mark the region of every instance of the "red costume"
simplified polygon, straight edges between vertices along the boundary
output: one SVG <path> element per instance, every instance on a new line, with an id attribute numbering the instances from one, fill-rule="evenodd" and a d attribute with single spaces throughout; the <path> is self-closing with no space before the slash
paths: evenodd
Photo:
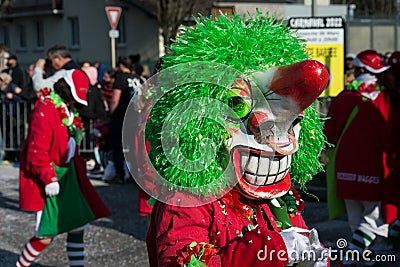
<path id="1" fill-rule="evenodd" d="M 362 96 L 359 91 L 351 90 L 345 90 L 332 100 L 327 116 L 329 118 L 336 118 L 326 120 L 324 130 L 329 143 L 336 145 L 350 114 L 356 105 L 358 108 L 358 112 L 343 136 L 337 152 L 336 162 L 337 182 L 337 196 L 341 198 L 371 201 L 378 201 L 382 199 L 384 173 L 383 162 L 387 139 L 385 138 L 387 125 L 385 120 L 381 113 L 375 106 L 372 101 Z"/>
<path id="2" fill-rule="evenodd" d="M 326 67 L 319 62 L 307 59 L 304 48 L 295 35 L 273 19 L 258 14 L 253 18 L 220 16 L 214 20 L 205 18 L 197 21 L 198 25 L 184 30 L 171 48 L 171 54 L 165 56 L 162 70 L 144 83 L 143 95 L 150 95 L 152 100 L 142 142 L 148 141 L 151 145 L 147 156 L 154 170 L 152 177 L 144 175 L 136 181 L 146 192 L 157 200 L 152 212 L 150 228 L 146 240 L 151 267 L 190 266 L 224 266 L 281 267 L 298 263 L 302 266 L 324 267 L 329 266 L 329 260 L 321 255 L 324 249 L 320 243 L 315 229 L 308 230 L 301 216 L 302 201 L 293 188 L 292 180 L 304 185 L 321 166 L 317 159 L 324 142 L 321 124 L 314 109 L 309 107 L 329 84 L 329 73 Z M 311 252 L 318 257 L 304 258 L 304 252 Z"/>
<path id="3" fill-rule="evenodd" d="M 184 261 L 184 248 L 194 240 L 211 244 L 219 248 L 219 253 L 211 258 L 208 263 L 209 267 L 226 266 L 243 266 L 243 259 L 246 259 L 246 266 L 275 267 L 285 266 L 288 261 L 283 260 L 287 255 L 286 246 L 279 232 L 281 228 L 277 226 L 276 219 L 265 201 L 250 201 L 242 196 L 234 189 L 222 198 L 209 204 L 197 207 L 179 207 L 157 202 L 154 207 L 147 239 L 150 266 L 154 267 L 161 266 L 178 266 L 177 255 L 181 255 L 178 260 Z M 291 219 L 292 224 L 297 227 L 307 229 L 299 210 Z M 254 225 L 258 224 L 258 228 L 254 230 L 249 230 L 249 224 Z M 265 254 L 265 247 L 270 255 L 264 260 L 260 260 Z M 250 219 L 246 216 L 246 209 L 248 214 L 254 211 L 254 217 Z M 283 254 L 278 258 L 278 250 Z M 275 249 L 275 253 L 270 252 Z"/>
<path id="4" fill-rule="evenodd" d="M 69 137 L 67 128 L 62 124 L 59 113 L 50 99 L 47 99 L 38 101 L 31 115 L 30 127 L 27 139 L 22 149 L 20 163 L 20 208 L 24 210 L 34 211 L 43 210 L 44 200 L 46 196 L 44 190 L 45 185 L 57 180 L 55 172 L 52 164 L 63 167 L 67 158 L 68 146 L 68 141 Z"/>

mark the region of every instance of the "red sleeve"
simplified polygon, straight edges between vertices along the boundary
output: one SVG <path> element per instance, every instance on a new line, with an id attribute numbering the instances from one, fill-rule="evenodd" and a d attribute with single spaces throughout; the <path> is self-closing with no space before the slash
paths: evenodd
<path id="1" fill-rule="evenodd" d="M 177 252 L 181 250 L 194 241 L 198 243 L 203 242 L 210 243 L 210 232 L 212 221 L 214 218 L 211 204 L 192 208 L 185 208 L 166 205 L 157 203 L 153 208 L 152 219 L 147 238 L 147 242 L 150 264 L 151 267 L 156 267 L 160 266 L 164 267 L 179 266 L 177 263 Z M 220 249 L 219 254 L 212 257 L 208 265 L 210 267 L 218 267 L 222 266 L 239 267 L 247 266 L 258 267 L 284 267 L 287 263 L 287 254 L 286 247 L 282 238 L 278 232 L 267 230 L 269 229 L 256 229 L 252 231 L 244 233 L 242 237 L 236 237 L 228 241 L 226 246 Z"/>
<path id="2" fill-rule="evenodd" d="M 256 229 L 246 233 L 242 237 L 238 237 L 231 241 L 225 248 L 220 255 L 221 257 L 221 266 L 241 267 L 245 266 L 260 267 L 284 267 L 288 262 L 288 254 L 283 239 L 279 233 L 265 229 Z"/>
<path id="3" fill-rule="evenodd" d="M 177 251 L 181 250 L 187 245 L 194 241 L 199 242 L 204 242 L 209 243 L 209 235 L 208 231 L 210 224 L 210 214 L 206 207 L 210 205 L 201 206 L 196 208 L 189 208 L 179 207 L 157 203 L 153 208 L 153 211 L 151 219 L 152 220 L 147 240 L 148 249 L 150 264 L 152 267 L 157 266 L 169 267 L 174 266 L 178 266 L 177 261 Z"/>
<path id="4" fill-rule="evenodd" d="M 44 183 L 46 185 L 56 180 L 56 175 L 50 159 L 50 149 L 53 138 L 54 130 L 51 124 L 53 120 L 52 117 L 55 111 L 54 107 L 47 103 L 41 103 L 36 108 L 31 118 L 29 139 L 27 141 L 27 163 L 32 173 L 41 179 Z"/>

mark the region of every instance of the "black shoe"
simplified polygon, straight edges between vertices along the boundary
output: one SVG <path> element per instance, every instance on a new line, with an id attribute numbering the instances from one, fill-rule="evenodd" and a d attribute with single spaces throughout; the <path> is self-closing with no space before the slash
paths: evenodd
<path id="1" fill-rule="evenodd" d="M 125 181 L 127 184 L 131 184 L 135 183 L 135 181 L 130 175 L 129 178 Z"/>

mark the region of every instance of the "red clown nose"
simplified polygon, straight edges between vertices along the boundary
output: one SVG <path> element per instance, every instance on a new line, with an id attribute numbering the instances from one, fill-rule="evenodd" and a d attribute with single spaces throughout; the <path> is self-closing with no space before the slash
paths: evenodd
<path id="1" fill-rule="evenodd" d="M 269 85 L 269 89 L 273 91 L 276 94 L 290 98 L 298 104 L 302 111 L 303 110 L 308 107 L 311 103 L 315 101 L 318 96 L 325 90 L 329 83 L 329 72 L 325 65 L 315 60 L 307 60 L 305 61 L 285 66 L 277 67 L 273 75 L 272 81 Z"/>

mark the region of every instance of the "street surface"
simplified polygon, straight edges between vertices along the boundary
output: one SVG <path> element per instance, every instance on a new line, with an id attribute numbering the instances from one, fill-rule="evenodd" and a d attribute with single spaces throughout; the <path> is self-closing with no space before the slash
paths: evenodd
<path id="1" fill-rule="evenodd" d="M 85 234 L 85 253 L 87 266 L 104 267 L 132 267 L 136 266 L 147 267 L 148 263 L 145 242 L 147 227 L 147 218 L 138 216 L 137 211 L 137 184 L 131 184 L 107 184 L 101 181 L 99 176 L 91 176 L 91 181 L 102 198 L 114 215 L 93 222 Z M 18 168 L 2 163 L 0 168 L 0 267 L 13 267 L 24 245 L 33 234 L 35 215 L 18 209 Z M 318 229 L 321 240 L 326 247 L 336 248 L 338 239 L 343 238 L 349 242 L 351 234 L 345 217 L 335 220 L 328 220 L 327 206 L 322 195 L 320 203 L 307 197 L 304 217 L 309 227 Z M 69 265 L 65 250 L 66 234 L 55 237 L 54 241 L 40 256 L 32 266 L 41 267 L 64 267 Z M 395 265 L 386 264 L 380 266 L 400 266 L 399 260 Z M 315 190 L 316 194 L 323 194 L 323 190 Z"/>

